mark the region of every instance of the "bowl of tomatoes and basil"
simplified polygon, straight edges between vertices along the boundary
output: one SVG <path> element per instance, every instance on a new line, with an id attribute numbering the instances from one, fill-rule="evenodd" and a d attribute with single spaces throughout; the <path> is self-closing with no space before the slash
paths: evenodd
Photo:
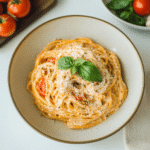
<path id="1" fill-rule="evenodd" d="M 107 10 L 114 16 L 121 21 L 131 26 L 139 29 L 150 30 L 150 0 L 102 0 L 102 2 Z"/>

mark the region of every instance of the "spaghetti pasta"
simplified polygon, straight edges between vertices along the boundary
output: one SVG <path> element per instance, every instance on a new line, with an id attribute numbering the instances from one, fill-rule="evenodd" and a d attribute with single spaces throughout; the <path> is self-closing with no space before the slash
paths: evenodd
<path id="1" fill-rule="evenodd" d="M 34 69 L 30 72 L 28 80 L 27 89 L 33 95 L 34 101 L 38 108 L 45 117 L 62 121 L 67 124 L 68 127 L 72 129 L 78 129 L 89 128 L 94 126 L 100 123 L 105 120 L 117 110 L 121 105 L 124 101 L 127 95 L 127 88 L 122 78 L 121 74 L 121 70 L 119 61 L 117 57 L 114 53 L 104 49 L 104 48 L 87 38 L 79 38 L 72 40 L 56 40 L 48 44 L 46 48 L 37 56 L 35 63 Z M 97 67 L 100 72 L 102 76 L 102 82 L 93 82 L 84 80 L 77 74 L 71 75 L 70 70 L 61 70 L 57 68 L 57 63 L 60 58 L 65 56 L 70 56 L 74 58 L 81 58 L 92 63 Z"/>

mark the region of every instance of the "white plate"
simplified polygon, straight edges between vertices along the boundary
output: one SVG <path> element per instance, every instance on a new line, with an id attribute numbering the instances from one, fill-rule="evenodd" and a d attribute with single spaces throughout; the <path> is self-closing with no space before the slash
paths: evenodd
<path id="1" fill-rule="evenodd" d="M 32 127 L 44 135 L 58 141 L 72 143 L 86 143 L 95 141 L 103 139 L 115 133 L 121 129 L 133 116 L 137 110 L 142 98 L 144 86 L 144 72 L 142 63 L 139 55 L 135 47 L 128 37 L 118 29 L 112 25 L 102 20 L 86 16 L 66 16 L 51 20 L 41 25 L 28 34 L 22 41 L 16 49 L 11 59 L 8 77 L 9 86 L 11 95 L 16 108 L 24 119 Z M 27 80 L 29 72 L 33 69 L 36 57 L 39 52 L 50 42 L 56 39 L 74 39 L 80 37 L 85 37 L 89 38 L 95 42 L 99 44 L 108 50 L 112 51 L 119 57 L 122 67 L 123 76 L 126 83 L 128 87 L 128 95 L 125 101 L 121 107 L 110 117 L 104 122 L 96 126 L 89 129 L 78 130 L 74 130 L 67 128 L 65 124 L 61 122 L 48 119 L 42 116 L 37 108 L 33 102 L 33 99 L 30 93 L 26 90 Z"/>

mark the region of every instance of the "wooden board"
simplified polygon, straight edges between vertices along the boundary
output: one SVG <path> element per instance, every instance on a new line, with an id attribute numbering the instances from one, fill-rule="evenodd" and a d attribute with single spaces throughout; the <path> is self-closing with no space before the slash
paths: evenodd
<path id="1" fill-rule="evenodd" d="M 29 14 L 25 17 L 17 20 L 16 22 L 17 26 L 17 28 L 14 34 L 9 37 L 3 38 L 4 37 L 0 37 L 0 47 L 1 47 L 22 31 L 28 26 L 33 23 L 33 22 L 44 14 L 50 9 L 54 7 L 54 6 L 57 2 L 57 0 L 31 0 L 31 10 Z M 3 13 L 7 13 L 7 5 L 6 3 L 2 3 L 3 9 L 4 9 Z"/>

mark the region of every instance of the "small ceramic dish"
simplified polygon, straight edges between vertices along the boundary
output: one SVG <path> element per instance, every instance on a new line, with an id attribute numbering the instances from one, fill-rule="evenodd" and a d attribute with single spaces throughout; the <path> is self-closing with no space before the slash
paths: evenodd
<path id="1" fill-rule="evenodd" d="M 115 14 L 113 11 L 107 8 L 106 4 L 112 0 L 101 0 L 101 2 L 104 7 L 110 14 L 111 15 L 115 18 L 121 22 L 125 25 L 132 28 L 137 30 L 150 31 L 150 27 L 142 26 L 135 25 L 126 21 L 125 21 L 122 19 L 121 19 L 116 15 Z M 146 20 L 146 17 L 145 18 Z"/>
<path id="2" fill-rule="evenodd" d="M 118 131 L 128 123 L 131 119 L 137 110 L 140 104 L 142 98 L 144 87 L 144 72 L 142 62 L 137 50 L 134 45 L 126 35 L 118 29 L 109 23 L 99 19 L 91 17 L 85 16 L 65 16 L 63 17 L 57 18 L 49 21 L 43 24 L 36 28 L 32 31 L 24 38 L 16 49 L 12 57 L 10 64 L 8 76 L 9 87 L 12 98 L 17 110 L 28 124 L 35 129 L 40 133 L 50 138 L 61 142 L 74 143 L 87 143 L 97 141 L 103 139 L 112 135 Z M 33 102 L 33 98 L 26 88 L 28 77 L 29 72 L 33 69 L 36 57 L 43 49 L 50 42 L 56 39 L 74 39 L 80 37 L 86 37 L 90 39 L 99 44 L 109 51 L 113 51 L 118 57 L 120 61 L 122 69 L 122 74 L 128 88 L 128 95 L 125 101 L 117 111 L 110 117 L 106 121 L 99 124 L 91 128 L 87 129 L 74 130 L 70 129 L 63 123 L 59 121 L 56 121 L 43 117 Z"/>

